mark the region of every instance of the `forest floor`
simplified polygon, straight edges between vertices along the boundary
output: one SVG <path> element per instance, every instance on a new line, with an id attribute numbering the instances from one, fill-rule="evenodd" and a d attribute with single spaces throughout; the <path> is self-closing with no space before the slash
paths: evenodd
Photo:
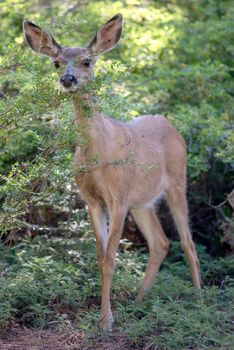
<path id="1" fill-rule="evenodd" d="M 17 330 L 15 329 L 9 329 L 3 332 L 0 336 L 0 349 L 3 350 L 51 350 L 56 348 L 65 349 L 70 349 L 60 341 L 57 335 L 47 331 L 41 331 L 23 328 Z"/>
<path id="2" fill-rule="evenodd" d="M 156 282 L 142 304 L 136 306 L 134 299 L 145 271 L 148 255 L 145 248 L 128 250 L 128 244 L 121 248 L 116 257 L 116 270 L 113 277 L 111 303 L 115 320 L 114 331 L 108 334 L 101 332 L 98 326 L 100 298 L 100 286 L 94 238 L 87 228 L 83 236 L 67 238 L 43 236 L 25 240 L 13 246 L 0 246 L 0 350 L 148 350 L 229 350 L 233 349 L 233 330 L 234 322 L 232 309 L 234 292 L 233 277 L 233 256 L 219 257 L 211 257 L 205 252 L 204 247 L 197 245 L 201 266 L 203 281 L 202 293 L 192 287 L 190 272 L 178 242 L 172 242 L 169 254 L 158 274 Z"/>
<path id="3" fill-rule="evenodd" d="M 11 327 L 0 334 L 0 350 L 52 350 L 56 349 L 61 350 L 128 350 L 136 350 L 125 340 L 123 340 L 120 334 L 116 332 L 109 335 L 104 335 L 91 344 L 86 344 L 84 333 L 80 331 L 71 330 L 66 332 L 55 332 L 47 330 L 42 330 L 16 326 Z M 151 350 L 148 346 L 147 349 Z"/>

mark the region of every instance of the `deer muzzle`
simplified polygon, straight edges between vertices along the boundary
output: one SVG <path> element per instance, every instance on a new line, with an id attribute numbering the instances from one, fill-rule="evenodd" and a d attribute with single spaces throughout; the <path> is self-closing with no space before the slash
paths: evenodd
<path id="1" fill-rule="evenodd" d="M 69 74 L 62 76 L 60 80 L 61 85 L 65 87 L 65 88 L 69 88 L 70 87 L 74 84 L 77 84 L 77 79 L 72 75 Z"/>

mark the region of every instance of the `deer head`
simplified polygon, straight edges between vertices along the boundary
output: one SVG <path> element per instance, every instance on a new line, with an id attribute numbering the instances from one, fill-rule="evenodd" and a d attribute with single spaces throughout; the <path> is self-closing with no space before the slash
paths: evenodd
<path id="1" fill-rule="evenodd" d="M 27 19 L 23 23 L 24 34 L 27 43 L 36 53 L 45 55 L 51 58 L 54 65 L 58 72 L 61 87 L 67 92 L 75 92 L 80 90 L 82 86 L 94 78 L 94 64 L 96 63 L 98 56 L 110 50 L 115 47 L 119 40 L 121 35 L 123 23 L 123 18 L 121 14 L 118 14 L 113 17 L 105 24 L 100 28 L 90 43 L 85 47 L 63 47 L 57 43 L 50 33 L 46 32 L 38 26 Z"/>

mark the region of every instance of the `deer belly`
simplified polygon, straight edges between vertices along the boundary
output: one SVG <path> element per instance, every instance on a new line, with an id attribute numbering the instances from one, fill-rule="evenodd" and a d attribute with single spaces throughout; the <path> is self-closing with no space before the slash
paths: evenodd
<path id="1" fill-rule="evenodd" d="M 138 177 L 135 177 L 131 188 L 130 207 L 153 207 L 154 203 L 156 203 L 163 195 L 166 191 L 168 186 L 168 182 L 167 177 L 164 172 L 162 168 L 158 168 L 156 172 L 154 169 L 148 169 L 145 174 L 138 174 Z"/>

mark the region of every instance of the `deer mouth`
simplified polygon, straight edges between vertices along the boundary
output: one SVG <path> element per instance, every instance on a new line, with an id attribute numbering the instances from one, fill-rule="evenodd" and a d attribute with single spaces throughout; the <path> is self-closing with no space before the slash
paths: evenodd
<path id="1" fill-rule="evenodd" d="M 78 91 L 79 89 L 79 87 L 77 83 L 72 84 L 71 86 L 67 87 L 61 84 L 60 83 L 60 88 L 62 92 L 74 93 Z"/>

